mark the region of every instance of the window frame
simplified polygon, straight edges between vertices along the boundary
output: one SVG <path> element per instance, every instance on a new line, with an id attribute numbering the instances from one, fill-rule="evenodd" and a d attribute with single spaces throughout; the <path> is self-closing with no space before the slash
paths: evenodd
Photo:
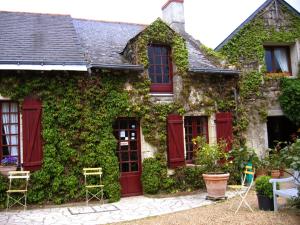
<path id="1" fill-rule="evenodd" d="M 15 101 L 5 100 L 1 100 L 0 103 L 0 127 L 1 125 L 0 134 L 1 138 L 0 139 L 0 160 L 2 160 L 4 156 L 11 156 L 11 154 L 7 155 L 4 155 L 3 152 L 3 139 L 2 139 L 5 134 L 3 134 L 2 127 L 3 127 L 2 118 L 3 113 L 2 110 L 2 104 L 5 103 L 9 103 L 9 114 L 11 114 L 10 107 L 11 109 L 10 105 L 13 103 L 16 103 L 17 105 L 18 123 L 17 121 L 18 127 L 18 133 L 12 135 L 17 135 L 17 139 L 18 143 L 17 145 L 12 145 L 18 147 L 17 164 L 20 165 L 20 156 L 21 152 L 20 137 L 21 136 L 20 129 L 21 124 L 20 119 L 20 108 L 19 103 Z M 8 135 L 12 136 L 11 132 Z M 11 124 L 13 123 L 8 123 Z M 9 146 L 8 144 L 7 146 Z"/>
<path id="2" fill-rule="evenodd" d="M 206 142 L 209 143 L 209 138 L 208 121 L 208 117 L 206 116 L 185 116 L 184 119 L 184 128 L 185 134 L 184 132 L 185 148 L 185 162 L 189 164 L 195 163 L 194 162 L 194 157 L 193 153 L 194 149 L 194 144 L 193 146 L 193 150 L 191 151 L 188 147 L 190 143 L 191 145 L 191 141 L 188 140 L 188 136 L 186 135 L 190 135 L 188 131 L 187 133 L 187 128 L 190 127 L 192 127 L 192 139 L 198 136 L 199 135 L 197 131 L 198 126 L 197 122 L 198 120 L 201 121 L 202 125 L 201 130 L 202 128 L 202 131 L 205 126 L 206 133 L 204 133 L 204 134 L 206 138 Z M 192 152 L 192 156 L 193 155 L 192 159 L 190 158 L 188 158 L 190 152 Z M 187 124 L 187 123 L 191 121 L 191 124 Z"/>
<path id="3" fill-rule="evenodd" d="M 290 46 L 282 45 L 265 45 L 264 47 L 265 53 L 264 57 L 266 57 L 266 52 L 267 50 L 271 51 L 272 70 L 273 71 L 267 71 L 267 73 L 286 73 L 290 75 L 290 76 L 292 75 L 291 62 L 290 50 Z M 283 48 L 285 49 L 287 54 L 288 68 L 288 72 L 278 72 L 274 71 L 275 65 L 275 58 L 274 51 L 278 48 Z M 267 69 L 267 63 L 265 58 L 264 61 L 265 59 L 266 71 Z"/>
<path id="4" fill-rule="evenodd" d="M 162 93 L 173 93 L 173 67 L 171 55 L 171 50 L 170 46 L 161 44 L 149 44 L 147 50 L 149 64 L 148 69 L 148 75 L 150 80 L 151 80 L 150 75 L 149 69 L 151 65 L 150 64 L 149 47 L 155 47 L 166 48 L 167 52 L 167 54 L 168 64 L 151 64 L 154 65 L 161 65 L 161 68 L 165 68 L 164 65 L 168 65 L 169 69 L 169 83 L 154 83 L 151 81 L 150 92 L 155 93 L 155 92 Z M 156 55 L 152 53 L 153 60 L 153 62 Z M 164 76 L 164 72 L 163 74 L 164 69 L 162 69 L 162 77 Z"/>

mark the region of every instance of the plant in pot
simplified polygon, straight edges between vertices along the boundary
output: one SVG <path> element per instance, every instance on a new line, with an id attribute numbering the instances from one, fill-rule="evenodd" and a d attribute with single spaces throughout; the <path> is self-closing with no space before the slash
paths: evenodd
<path id="1" fill-rule="evenodd" d="M 267 175 L 269 167 L 270 164 L 269 159 L 268 157 L 264 157 L 264 158 L 259 159 L 256 166 L 256 173 L 255 171 L 256 177 L 264 176 Z"/>
<path id="2" fill-rule="evenodd" d="M 268 181 L 272 178 L 269 176 L 261 176 L 257 178 L 255 182 L 255 188 L 258 200 L 258 203 L 259 209 L 267 211 L 274 211 L 273 192 L 273 187 L 271 183 Z"/>
<path id="3" fill-rule="evenodd" d="M 225 145 L 224 143 L 209 145 L 204 137 L 198 136 L 193 141 L 196 147 L 196 154 L 195 163 L 201 167 L 206 172 L 202 174 L 203 178 L 205 182 L 208 195 L 207 198 L 214 200 L 225 198 L 225 194 L 227 186 L 227 182 L 229 178 L 229 173 L 226 172 L 228 168 L 228 154 L 225 150 Z"/>
<path id="4" fill-rule="evenodd" d="M 15 171 L 17 168 L 17 157 L 13 156 L 5 156 L 1 161 L 0 172 L 2 175 L 7 176 L 9 171 Z"/>
<path id="5" fill-rule="evenodd" d="M 281 158 L 279 152 L 278 152 L 275 150 L 271 150 L 269 156 L 269 167 L 271 171 L 271 177 L 274 178 L 280 178 L 280 168 L 282 167 Z"/>

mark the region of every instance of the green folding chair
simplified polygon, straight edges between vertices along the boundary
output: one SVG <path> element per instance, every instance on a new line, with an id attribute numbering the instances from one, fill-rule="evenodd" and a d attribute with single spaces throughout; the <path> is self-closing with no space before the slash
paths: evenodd
<path id="1" fill-rule="evenodd" d="M 87 206 L 89 202 L 89 201 L 95 198 L 96 199 L 98 199 L 103 205 L 103 192 L 104 186 L 101 179 L 102 177 L 102 168 L 98 167 L 100 168 L 83 168 L 83 172 L 85 179 L 86 200 L 86 202 Z"/>
<path id="2" fill-rule="evenodd" d="M 6 210 L 17 204 L 18 204 L 24 207 L 24 211 L 27 207 L 27 193 L 28 183 L 30 176 L 30 171 L 9 171 L 8 173 L 9 185 L 9 189 L 6 191 L 7 195 L 7 206 Z"/>

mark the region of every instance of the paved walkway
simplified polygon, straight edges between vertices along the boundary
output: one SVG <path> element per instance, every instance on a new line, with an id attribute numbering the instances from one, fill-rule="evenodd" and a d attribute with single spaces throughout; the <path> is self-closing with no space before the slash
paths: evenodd
<path id="1" fill-rule="evenodd" d="M 52 224 L 59 225 L 78 225 L 85 224 L 92 225 L 103 224 L 126 221 L 165 214 L 194 208 L 211 204 L 214 202 L 205 199 L 206 193 L 200 193 L 198 194 L 177 197 L 161 198 L 151 198 L 142 196 L 122 198 L 119 202 L 101 205 L 97 204 L 70 206 L 57 207 L 38 209 L 29 209 L 25 211 L 21 210 L 11 210 L 7 212 L 3 211 L 0 212 L 0 225 L 48 225 Z M 233 192 L 227 191 L 226 194 L 229 198 L 234 196 Z"/>

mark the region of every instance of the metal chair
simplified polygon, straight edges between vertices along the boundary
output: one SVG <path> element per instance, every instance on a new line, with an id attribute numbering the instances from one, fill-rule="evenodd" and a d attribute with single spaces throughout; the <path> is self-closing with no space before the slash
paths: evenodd
<path id="1" fill-rule="evenodd" d="M 235 212 L 235 214 L 238 212 L 243 203 L 253 212 L 254 212 L 253 210 L 246 200 L 247 195 L 251 188 L 254 182 L 254 176 L 255 172 L 252 166 L 246 166 L 242 177 L 242 184 L 240 185 L 229 185 L 228 187 L 235 190 L 236 194 L 237 194 L 240 196 L 241 200 Z M 246 179 L 247 175 L 251 175 L 250 184 L 246 185 Z M 234 202 L 233 202 L 230 207 L 230 209 L 232 209 Z"/>
<path id="2" fill-rule="evenodd" d="M 13 206 L 13 205 L 18 204 L 24 207 L 24 211 L 27 207 L 27 193 L 28 183 L 30 176 L 30 171 L 9 171 L 8 174 L 9 184 L 9 188 L 6 192 L 7 194 L 7 206 L 6 210 L 7 210 Z M 21 200 L 25 199 L 24 200 L 24 201 Z"/>
<path id="3" fill-rule="evenodd" d="M 102 177 L 102 168 L 98 167 L 100 168 L 83 168 L 83 173 L 85 177 L 85 181 L 86 199 L 86 203 L 88 206 L 89 201 L 93 199 L 94 198 L 98 199 L 99 201 L 103 203 L 103 192 L 104 186 L 101 179 Z M 95 192 L 92 191 L 95 190 Z"/>

